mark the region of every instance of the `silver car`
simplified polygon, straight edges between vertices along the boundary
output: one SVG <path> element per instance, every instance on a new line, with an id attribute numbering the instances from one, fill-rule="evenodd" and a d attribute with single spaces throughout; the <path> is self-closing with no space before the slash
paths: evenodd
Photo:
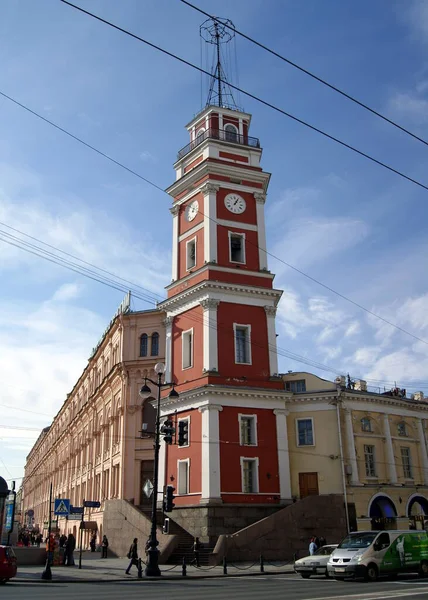
<path id="1" fill-rule="evenodd" d="M 312 575 L 324 575 L 328 577 L 327 565 L 330 555 L 338 546 L 338 544 L 329 544 L 321 547 L 312 555 L 303 558 L 298 560 L 294 563 L 294 569 L 296 573 L 300 573 L 303 578 L 308 578 Z"/>

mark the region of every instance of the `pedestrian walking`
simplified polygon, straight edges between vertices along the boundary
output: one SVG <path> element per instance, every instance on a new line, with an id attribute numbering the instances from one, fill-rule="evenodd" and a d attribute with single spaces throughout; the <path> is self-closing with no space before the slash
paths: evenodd
<path id="1" fill-rule="evenodd" d="M 200 552 L 201 544 L 199 540 L 199 537 L 195 537 L 193 546 L 194 560 L 196 567 L 200 567 L 200 563 L 199 556 Z"/>
<path id="2" fill-rule="evenodd" d="M 91 538 L 90 543 L 91 552 L 95 552 L 96 548 L 96 534 L 94 533 Z"/>
<path id="3" fill-rule="evenodd" d="M 107 558 L 107 552 L 109 544 L 108 539 L 106 535 L 103 535 L 102 542 L 102 554 L 101 558 Z"/>
<path id="4" fill-rule="evenodd" d="M 311 538 L 309 546 L 309 555 L 314 555 L 317 549 L 317 546 L 315 542 L 315 538 Z"/>
<path id="5" fill-rule="evenodd" d="M 134 565 L 138 566 L 138 546 L 137 548 L 138 539 L 134 537 L 133 543 L 132 543 L 128 552 L 127 556 L 130 560 L 128 567 L 125 572 L 128 576 L 129 574 L 130 568 Z"/>
<path id="6" fill-rule="evenodd" d="M 66 564 L 66 566 L 73 566 L 75 565 L 74 558 L 74 552 L 76 544 L 76 541 L 74 536 L 71 532 L 68 536 L 67 541 L 65 544 L 65 557 L 64 564 Z"/>

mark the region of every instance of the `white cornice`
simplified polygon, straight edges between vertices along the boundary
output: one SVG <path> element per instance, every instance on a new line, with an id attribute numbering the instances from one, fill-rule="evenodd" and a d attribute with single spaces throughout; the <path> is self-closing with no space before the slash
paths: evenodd
<path id="1" fill-rule="evenodd" d="M 172 282 L 172 283 L 165 287 L 166 290 L 174 289 L 177 285 L 186 283 L 195 276 L 205 272 L 209 270 L 232 273 L 240 275 L 245 275 L 253 277 L 259 277 L 273 280 L 275 276 L 268 271 L 261 271 L 241 270 L 236 268 L 224 267 L 220 266 L 215 263 L 208 263 L 199 269 L 193 271 L 184 277 L 183 277 Z M 159 305 L 163 303 L 163 301 Z"/>
<path id="2" fill-rule="evenodd" d="M 219 113 L 235 118 L 240 118 L 244 119 L 248 121 L 248 129 L 251 122 L 252 115 L 241 111 L 211 105 L 206 107 L 201 111 L 194 116 L 193 118 L 185 127 L 189 130 L 196 124 L 207 116 L 212 113 Z"/>

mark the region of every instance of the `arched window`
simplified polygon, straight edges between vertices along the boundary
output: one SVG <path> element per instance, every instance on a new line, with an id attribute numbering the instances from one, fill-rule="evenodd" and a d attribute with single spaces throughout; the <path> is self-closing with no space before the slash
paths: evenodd
<path id="1" fill-rule="evenodd" d="M 227 124 L 224 128 L 226 141 L 233 142 L 237 142 L 238 140 L 238 131 L 236 127 L 232 124 Z"/>
<path id="2" fill-rule="evenodd" d="M 151 337 L 151 356 L 158 356 L 159 352 L 159 334 L 156 332 L 154 332 Z"/>
<path id="3" fill-rule="evenodd" d="M 196 135 L 196 140 L 198 144 L 202 142 L 204 140 L 205 136 L 205 130 L 206 129 L 203 128 L 199 129 Z"/>
<path id="4" fill-rule="evenodd" d="M 364 432 L 372 432 L 372 428 L 371 419 L 367 417 L 365 417 L 361 419 L 361 430 Z"/>
<path id="5" fill-rule="evenodd" d="M 148 352 L 148 337 L 145 333 L 141 335 L 140 340 L 140 357 L 146 357 Z"/>

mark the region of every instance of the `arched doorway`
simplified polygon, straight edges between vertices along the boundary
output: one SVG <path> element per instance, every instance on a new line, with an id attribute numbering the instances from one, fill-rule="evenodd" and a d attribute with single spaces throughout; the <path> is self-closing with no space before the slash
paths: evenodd
<path id="1" fill-rule="evenodd" d="M 409 519 L 409 528 L 416 529 L 425 529 L 425 523 L 428 523 L 428 501 L 425 497 L 415 494 L 409 498 L 407 505 L 407 515 Z"/>
<path id="2" fill-rule="evenodd" d="M 371 520 L 371 526 L 372 530 L 396 529 L 396 524 L 397 512 L 393 501 L 387 496 L 383 494 L 378 494 L 372 498 L 370 502 L 368 514 Z"/>

